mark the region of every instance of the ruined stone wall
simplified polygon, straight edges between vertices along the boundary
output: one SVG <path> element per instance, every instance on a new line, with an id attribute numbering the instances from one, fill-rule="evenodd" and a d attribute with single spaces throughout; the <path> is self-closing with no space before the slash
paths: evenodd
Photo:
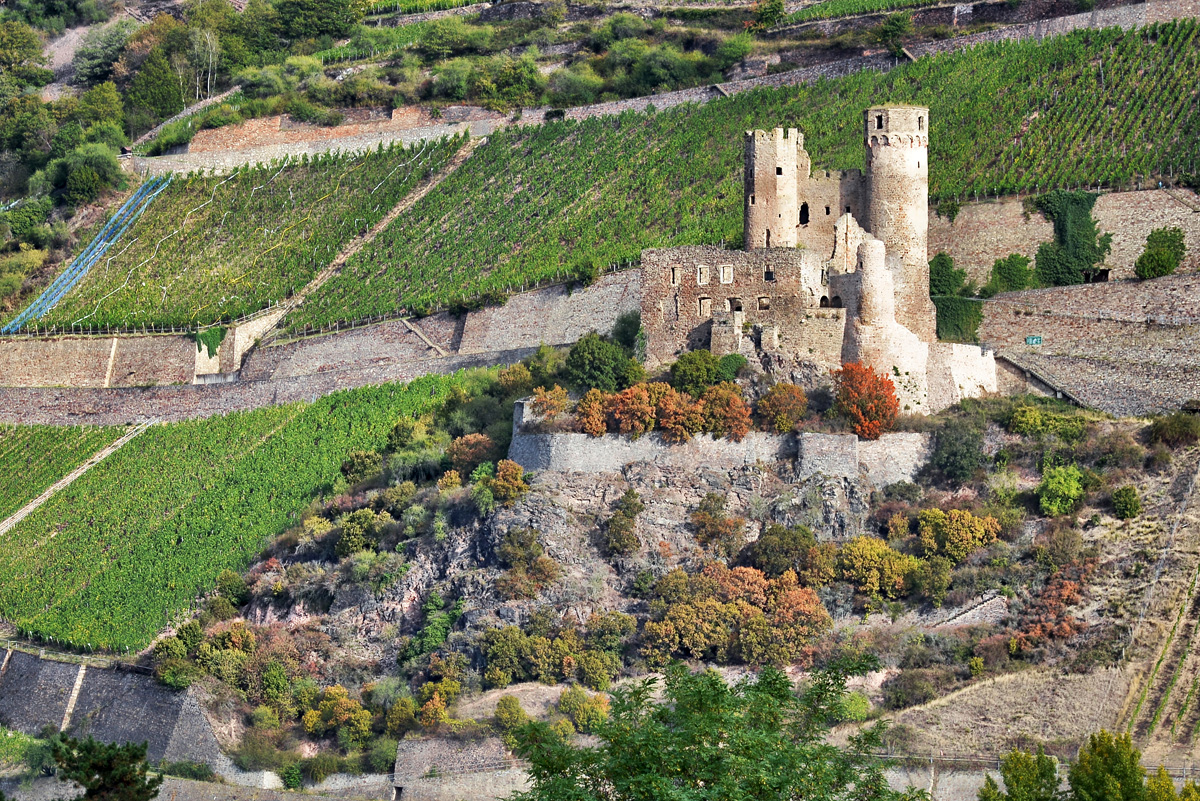
<path id="1" fill-rule="evenodd" d="M 510 364 L 530 355 L 532 348 L 517 351 L 439 358 L 386 360 L 372 364 L 350 364 L 325 371 L 271 380 L 244 380 L 221 384 L 112 389 L 86 388 L 0 387 L 0 423 L 71 425 L 119 425 L 157 420 L 170 422 L 201 418 L 242 410 L 301 401 L 307 402 L 339 390 L 398 381 L 407 381 L 426 374 L 447 374 L 466 368 Z"/>
<path id="2" fill-rule="evenodd" d="M 652 365 L 672 360 L 683 350 L 709 347 L 713 313 L 743 311 L 746 322 L 777 328 L 781 336 L 796 329 L 805 315 L 819 307 L 820 258 L 814 254 L 800 249 L 776 249 L 747 252 L 725 250 L 715 246 L 695 246 L 643 251 L 642 322 L 648 338 L 647 362 Z"/>
<path id="3" fill-rule="evenodd" d="M 938 342 L 930 346 L 928 373 L 929 389 L 928 410 L 932 413 L 948 407 L 967 397 L 978 397 L 986 393 L 996 393 L 999 389 L 997 369 L 994 353 L 982 350 L 974 345 Z"/>
<path id="4" fill-rule="evenodd" d="M 807 204 L 808 222 L 800 225 L 798 239 L 800 245 L 826 258 L 832 257 L 835 234 L 834 225 L 843 214 L 850 213 L 858 220 L 865 219 L 864 184 L 861 172 L 857 170 L 844 171 L 816 170 L 810 175 L 801 174 L 797 191 L 801 218 Z"/>
<path id="5" fill-rule="evenodd" d="M 1053 225 L 1039 213 L 1026 214 L 1021 199 L 1011 198 L 997 201 L 963 204 L 953 223 L 930 210 L 928 250 L 930 257 L 942 250 L 954 258 L 956 267 L 967 270 L 969 279 L 981 286 L 987 282 L 994 261 L 1015 252 L 1034 260 L 1039 244 L 1053 240 Z M 1104 193 L 1098 198 L 1092 213 L 1101 231 L 1113 233 L 1112 250 L 1104 262 L 1114 280 L 1134 277 L 1134 264 L 1143 251 L 1147 235 L 1155 228 L 1177 226 L 1184 230 L 1187 252 L 1180 271 L 1200 270 L 1200 214 L 1192 209 L 1200 207 L 1200 197 L 1189 190 L 1148 190 Z"/>
<path id="6" fill-rule="evenodd" d="M 112 337 L 19 337 L 0 339 L 0 386 L 69 386 L 90 387 L 163 385 L 192 383 L 196 367 L 195 344 L 191 339 L 178 336 Z"/>

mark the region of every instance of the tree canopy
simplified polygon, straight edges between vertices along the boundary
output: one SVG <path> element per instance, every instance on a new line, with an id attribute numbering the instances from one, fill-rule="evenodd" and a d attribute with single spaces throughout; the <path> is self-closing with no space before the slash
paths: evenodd
<path id="1" fill-rule="evenodd" d="M 879 723 L 850 738 L 845 749 L 826 743 L 826 733 L 839 714 L 847 677 L 873 668 L 873 657 L 840 660 L 818 672 L 798 692 L 780 669 L 764 668 L 756 678 L 729 686 L 714 670 L 693 673 L 677 662 L 666 669 L 661 700 L 654 699 L 660 683 L 656 677 L 614 690 L 609 717 L 594 729 L 600 743 L 596 748 L 572 745 L 542 722 L 529 723 L 517 731 L 518 753 L 530 760 L 531 788 L 514 797 L 523 801 L 589 801 L 596 798 L 617 801 L 759 801 L 803 798 L 809 801 L 889 801 L 906 797 L 890 789 L 883 775 L 884 763 L 869 753 L 879 747 L 885 724 Z"/>

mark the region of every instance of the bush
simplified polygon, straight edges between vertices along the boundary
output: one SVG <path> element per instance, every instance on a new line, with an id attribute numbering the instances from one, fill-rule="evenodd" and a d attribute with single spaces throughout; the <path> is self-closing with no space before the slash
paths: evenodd
<path id="1" fill-rule="evenodd" d="M 529 486 L 524 479 L 524 469 L 517 463 L 503 458 L 498 464 L 496 476 L 488 481 L 488 488 L 491 492 L 496 502 L 506 505 L 510 505 L 524 495 L 529 490 Z"/>
<path id="2" fill-rule="evenodd" d="M 777 578 L 789 570 L 799 570 L 806 559 L 810 549 L 816 547 L 817 541 L 812 531 L 806 526 L 787 527 L 776 524 L 770 524 L 755 542 L 750 544 L 744 551 L 743 562 L 760 570 L 769 578 Z"/>
<path id="3" fill-rule="evenodd" d="M 187 648 L 183 642 L 176 636 L 171 636 L 163 639 L 156 643 L 153 650 L 154 662 L 160 664 L 172 660 L 184 660 L 187 656 Z"/>
<path id="4" fill-rule="evenodd" d="M 670 367 L 671 383 L 677 390 L 699 397 L 709 387 L 717 383 L 720 360 L 708 350 L 701 349 L 685 353 Z"/>
<path id="5" fill-rule="evenodd" d="M 853 691 L 845 694 L 840 701 L 838 713 L 838 718 L 844 722 L 861 722 L 866 720 L 870 712 L 870 702 L 868 697 L 860 691 Z"/>
<path id="6" fill-rule="evenodd" d="M 1152 445 L 1161 444 L 1173 449 L 1196 444 L 1200 439 L 1200 415 L 1189 414 L 1184 412 L 1176 412 L 1171 415 L 1155 418 L 1150 427 L 1149 440 Z"/>
<path id="7" fill-rule="evenodd" d="M 1030 268 L 1031 260 L 1024 256 L 1014 253 L 1005 258 L 996 260 L 992 268 L 988 282 L 979 292 L 980 298 L 989 298 L 1001 293 L 1019 291 L 1026 289 L 1032 284 L 1033 275 Z"/>
<path id="8" fill-rule="evenodd" d="M 234 571 L 227 569 L 221 572 L 217 579 L 217 591 L 220 596 L 226 598 L 236 606 L 242 606 L 249 598 L 249 591 L 243 578 Z"/>
<path id="9" fill-rule="evenodd" d="M 929 263 L 929 276 L 930 286 L 929 291 L 931 296 L 951 296 L 959 294 L 965 283 L 966 277 L 966 270 L 954 268 L 953 258 L 943 252 L 939 252 Z"/>
<path id="10" fill-rule="evenodd" d="M 293 790 L 298 790 L 302 788 L 303 782 L 303 775 L 300 765 L 296 764 L 291 764 L 282 769 L 280 773 L 280 779 L 286 789 Z"/>
<path id="11" fill-rule="evenodd" d="M 611 555 L 627 555 L 636 551 L 640 544 L 636 534 L 636 517 L 645 509 L 637 492 L 630 487 L 617 503 L 617 509 L 606 525 L 603 544 L 606 552 Z"/>
<path id="12" fill-rule="evenodd" d="M 1112 495 L 1112 502 L 1115 515 L 1120 519 L 1131 519 L 1141 514 L 1141 502 L 1136 486 L 1125 486 L 1114 491 Z"/>
<path id="13" fill-rule="evenodd" d="M 914 557 L 900 554 L 881 539 L 869 536 L 859 536 L 846 543 L 841 550 L 839 562 L 842 577 L 856 586 L 860 592 L 870 596 L 881 596 L 894 599 L 904 593 L 911 574 L 919 568 L 919 561 Z"/>
<path id="14" fill-rule="evenodd" d="M 1135 273 L 1141 279 L 1151 279 L 1173 274 L 1182 261 L 1186 251 L 1182 229 L 1177 227 L 1153 229 L 1148 236 L 1144 251 L 1135 262 Z"/>
<path id="15" fill-rule="evenodd" d="M 707 389 L 699 401 L 705 429 L 715 437 L 724 437 L 736 442 L 741 441 L 749 431 L 751 424 L 750 410 L 741 396 L 741 390 L 736 384 L 725 382 Z"/>
<path id="16" fill-rule="evenodd" d="M 580 686 L 573 685 L 562 692 L 557 703 L 558 710 L 570 720 L 576 730 L 581 732 L 590 733 L 607 718 L 609 705 L 607 697 L 599 694 L 595 695 L 590 694 Z"/>
<path id="17" fill-rule="evenodd" d="M 340 761 L 335 754 L 324 752 L 302 762 L 303 772 L 312 783 L 319 783 L 340 770 Z"/>
<path id="18" fill-rule="evenodd" d="M 719 358 L 717 370 L 717 380 L 724 382 L 734 382 L 742 369 L 748 364 L 748 360 L 740 354 L 732 353 Z"/>
<path id="19" fill-rule="evenodd" d="M 606 340 L 593 331 L 580 339 L 570 348 L 565 365 L 565 376 L 575 385 L 583 390 L 598 389 L 607 392 L 614 392 L 629 385 L 630 367 L 630 359 L 620 346 Z"/>
<path id="20" fill-rule="evenodd" d="M 382 462 L 379 454 L 367 451 L 355 451 L 350 454 L 341 466 L 341 472 L 349 484 L 354 485 L 376 476 L 382 472 Z"/>
<path id="21" fill-rule="evenodd" d="M 446 453 L 454 469 L 462 476 L 470 475 L 481 464 L 492 460 L 496 455 L 496 445 L 487 434 L 473 433 L 454 439 L 447 448 Z"/>
<path id="22" fill-rule="evenodd" d="M 1073 465 L 1047 468 L 1044 472 L 1042 481 L 1037 490 L 1040 508 L 1044 514 L 1055 517 L 1067 514 L 1075 510 L 1084 493 L 1082 484 L 1083 476 L 1079 468 Z"/>
<path id="23" fill-rule="evenodd" d="M 972 477 L 985 461 L 983 449 L 983 430 L 968 422 L 957 418 L 947 422 L 937 434 L 935 448 L 931 458 L 931 466 L 948 479 L 961 483 Z"/>
<path id="24" fill-rule="evenodd" d="M 760 427 L 764 430 L 779 433 L 791 433 L 800 425 L 807 410 L 808 400 L 803 390 L 794 384 L 782 382 L 774 385 L 758 402 L 756 411 L 760 419 Z"/>
<path id="25" fill-rule="evenodd" d="M 965 510 L 952 509 L 947 511 L 935 508 L 921 510 L 918 516 L 918 535 L 926 555 L 940 554 L 957 563 L 962 561 L 974 551 L 995 541 L 1000 531 L 1000 524 L 994 517 L 976 516 Z"/>
<path id="26" fill-rule="evenodd" d="M 884 682 L 882 688 L 885 707 L 896 710 L 927 703 L 937 697 L 937 688 L 926 671 L 922 670 L 905 670 L 896 676 Z"/>
<path id="27" fill-rule="evenodd" d="M 386 736 L 375 740 L 371 745 L 366 757 L 366 763 L 372 772 L 382 774 L 391 774 L 394 768 L 397 754 L 398 740 Z"/>
<path id="28" fill-rule="evenodd" d="M 835 399 L 832 409 L 835 415 L 846 421 L 857 435 L 863 439 L 874 440 L 894 427 L 899 408 L 893 383 L 889 377 L 859 363 L 847 363 L 840 369 L 833 372 Z"/>
<path id="29" fill-rule="evenodd" d="M 725 497 L 716 493 L 708 492 L 701 500 L 697 509 L 691 514 L 691 522 L 694 528 L 697 541 L 704 547 L 712 546 L 728 558 L 737 552 L 742 545 L 744 534 L 744 521 L 740 518 L 729 518 L 725 512 Z"/>

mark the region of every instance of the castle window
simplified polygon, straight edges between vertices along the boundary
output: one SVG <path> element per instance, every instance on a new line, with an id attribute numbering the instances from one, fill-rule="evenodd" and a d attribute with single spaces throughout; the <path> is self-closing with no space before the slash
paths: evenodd
<path id="1" fill-rule="evenodd" d="M 825 296 L 821 296 L 819 303 L 819 308 L 829 308 L 829 298 Z"/>
<path id="2" fill-rule="evenodd" d="M 680 300 L 677 294 L 674 299 L 675 313 L 675 319 L 679 320 L 680 316 Z"/>
<path id="3" fill-rule="evenodd" d="M 702 286 L 709 284 L 709 268 L 704 265 L 697 265 L 697 284 Z"/>
<path id="4" fill-rule="evenodd" d="M 722 265 L 720 268 L 720 284 L 731 284 L 733 281 L 733 265 Z"/>
<path id="5" fill-rule="evenodd" d="M 776 279 L 773 271 L 771 267 L 766 267 L 764 270 L 764 281 L 772 282 Z"/>
<path id="6" fill-rule="evenodd" d="M 831 213 L 831 207 L 827 205 L 825 208 L 825 212 L 828 217 Z"/>
<path id="7" fill-rule="evenodd" d="M 768 229 L 765 236 L 765 247 L 770 249 L 771 245 L 771 233 Z"/>
<path id="8" fill-rule="evenodd" d="M 708 297 L 702 297 L 698 299 L 698 313 L 701 318 L 706 318 L 711 317 L 712 311 L 712 299 Z"/>
<path id="9" fill-rule="evenodd" d="M 765 311 L 770 309 L 770 297 L 758 297 L 758 309 L 761 311 Z"/>
<path id="10" fill-rule="evenodd" d="M 883 127 L 883 116 L 883 114 L 876 115 L 876 128 L 881 130 Z"/>
<path id="11" fill-rule="evenodd" d="M 848 204 L 845 208 L 845 212 L 847 213 L 851 213 L 851 208 Z"/>
<path id="12" fill-rule="evenodd" d="M 671 267 L 670 276 L 670 282 L 672 286 L 679 286 L 679 271 L 678 267 Z"/>
<path id="13" fill-rule="evenodd" d="M 743 311 L 743 306 L 740 298 L 728 298 L 726 301 L 726 310 L 730 312 L 738 312 Z"/>
<path id="14" fill-rule="evenodd" d="M 843 308 L 843 304 L 842 299 L 838 296 L 834 296 L 831 302 L 832 308 Z"/>
<path id="15" fill-rule="evenodd" d="M 776 169 L 776 175 L 778 176 L 782 176 L 783 174 L 783 168 L 777 166 Z"/>
<path id="16" fill-rule="evenodd" d="M 924 129 L 923 124 L 923 116 L 919 116 L 918 119 L 918 127 L 919 131 Z"/>
<path id="17" fill-rule="evenodd" d="M 751 194 L 750 199 L 750 205 L 755 205 L 755 196 Z"/>
<path id="18" fill-rule="evenodd" d="M 806 226 L 809 222 L 809 208 L 807 203 L 803 203 L 799 213 L 799 223 Z"/>

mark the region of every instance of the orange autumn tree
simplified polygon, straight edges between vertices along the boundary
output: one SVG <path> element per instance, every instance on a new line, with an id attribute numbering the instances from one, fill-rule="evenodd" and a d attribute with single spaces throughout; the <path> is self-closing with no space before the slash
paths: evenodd
<path id="1" fill-rule="evenodd" d="M 892 380 L 885 373 L 877 373 L 869 367 L 856 362 L 851 362 L 832 372 L 835 396 L 833 410 L 836 415 L 848 421 L 855 433 L 863 439 L 875 440 L 894 426 L 899 410 L 899 405 Z"/>

